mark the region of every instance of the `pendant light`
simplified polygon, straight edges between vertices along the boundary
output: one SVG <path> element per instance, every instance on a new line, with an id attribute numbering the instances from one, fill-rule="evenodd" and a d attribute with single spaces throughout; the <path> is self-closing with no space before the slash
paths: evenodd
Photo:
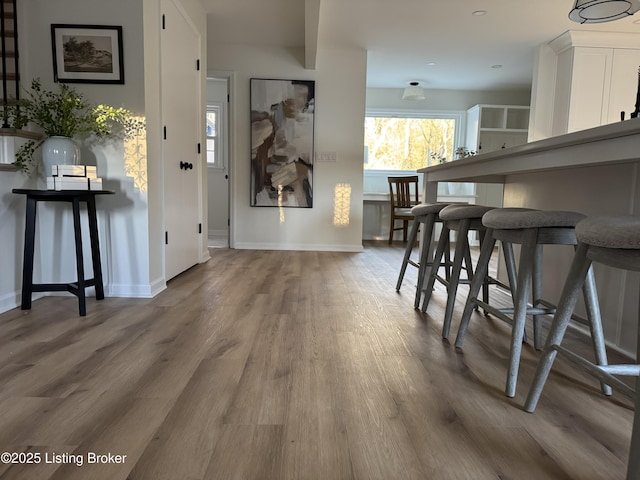
<path id="1" fill-rule="evenodd" d="M 402 99 L 405 100 L 423 100 L 426 98 L 424 93 L 424 89 L 420 86 L 419 87 L 419 82 L 410 82 L 409 86 L 405 87 Z"/>
<path id="2" fill-rule="evenodd" d="M 573 21 L 579 23 L 600 23 L 612 21 L 628 17 L 632 15 L 640 9 L 640 5 L 634 4 L 626 0 L 576 0 L 575 5 L 569 14 L 569 18 Z"/>

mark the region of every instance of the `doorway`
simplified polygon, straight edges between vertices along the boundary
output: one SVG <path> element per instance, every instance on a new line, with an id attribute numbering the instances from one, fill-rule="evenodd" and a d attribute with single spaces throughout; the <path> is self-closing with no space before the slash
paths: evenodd
<path id="1" fill-rule="evenodd" d="M 229 153 L 229 78 L 221 76 L 207 77 L 207 144 L 206 153 L 207 157 L 208 205 L 208 247 L 213 248 L 224 248 L 230 246 L 230 224 Z"/>

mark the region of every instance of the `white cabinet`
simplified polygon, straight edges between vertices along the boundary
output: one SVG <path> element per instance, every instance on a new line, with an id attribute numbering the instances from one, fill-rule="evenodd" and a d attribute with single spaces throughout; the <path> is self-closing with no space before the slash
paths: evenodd
<path id="1" fill-rule="evenodd" d="M 619 122 L 623 111 L 627 120 L 635 109 L 640 63 L 640 34 L 630 33 L 569 31 L 538 49 L 532 93 L 532 141 L 612 123 Z"/>
<path id="2" fill-rule="evenodd" d="M 554 120 L 552 134 L 558 135 L 621 121 L 621 112 L 625 112 L 625 118 L 630 118 L 630 114 L 635 110 L 636 96 L 638 85 L 638 69 L 640 65 L 640 50 L 634 49 L 587 47 L 576 47 L 558 55 L 558 71 L 567 71 L 568 75 L 559 75 L 556 88 Z"/>
<path id="3" fill-rule="evenodd" d="M 631 113 L 635 111 L 636 105 L 639 80 L 640 58 L 640 49 L 615 49 L 613 58 L 610 87 L 607 120 L 605 123 L 614 123 L 621 119 L 620 112 L 625 112 L 625 119 L 630 118 Z"/>
<path id="4" fill-rule="evenodd" d="M 477 105 L 467 110 L 466 148 L 479 154 L 486 153 L 527 143 L 529 116 L 529 107 L 525 106 L 490 105 Z M 475 190 L 476 198 L 476 203 L 486 205 L 498 207 L 502 206 L 502 184 L 476 184 Z"/>
<path id="5" fill-rule="evenodd" d="M 467 110 L 467 117 L 466 148 L 479 154 L 523 144 L 527 142 L 527 137 L 529 117 L 529 106 L 483 105 L 477 105 Z"/>

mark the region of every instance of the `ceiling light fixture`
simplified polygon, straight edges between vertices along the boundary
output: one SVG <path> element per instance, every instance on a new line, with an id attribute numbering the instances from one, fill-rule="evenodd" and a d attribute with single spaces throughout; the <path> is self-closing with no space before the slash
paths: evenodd
<path id="1" fill-rule="evenodd" d="M 472 14 L 474 16 L 483 16 L 487 14 L 487 11 L 485 10 L 475 10 L 477 11 L 473 11 Z"/>
<path id="2" fill-rule="evenodd" d="M 419 87 L 419 82 L 410 82 L 409 86 L 407 86 L 404 90 L 402 98 L 404 100 L 423 100 L 426 98 L 424 93 L 424 89 L 420 86 Z"/>
<path id="3" fill-rule="evenodd" d="M 640 5 L 626 0 L 576 0 L 574 8 L 569 12 L 569 18 L 573 21 L 579 23 L 600 23 L 612 21 L 628 17 L 632 15 L 640 9 Z"/>

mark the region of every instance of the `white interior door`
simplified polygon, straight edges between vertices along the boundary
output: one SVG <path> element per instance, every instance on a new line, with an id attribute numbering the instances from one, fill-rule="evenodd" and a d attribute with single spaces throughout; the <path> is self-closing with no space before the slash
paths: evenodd
<path id="1" fill-rule="evenodd" d="M 201 170 L 199 153 L 201 105 L 200 93 L 201 89 L 199 65 L 200 51 L 200 38 L 197 31 L 185 16 L 174 0 L 162 0 L 163 24 L 161 43 L 162 56 L 161 61 L 162 116 L 164 127 L 163 154 L 164 176 L 165 265 L 165 280 L 169 279 L 198 263 L 201 230 L 200 181 Z"/>

